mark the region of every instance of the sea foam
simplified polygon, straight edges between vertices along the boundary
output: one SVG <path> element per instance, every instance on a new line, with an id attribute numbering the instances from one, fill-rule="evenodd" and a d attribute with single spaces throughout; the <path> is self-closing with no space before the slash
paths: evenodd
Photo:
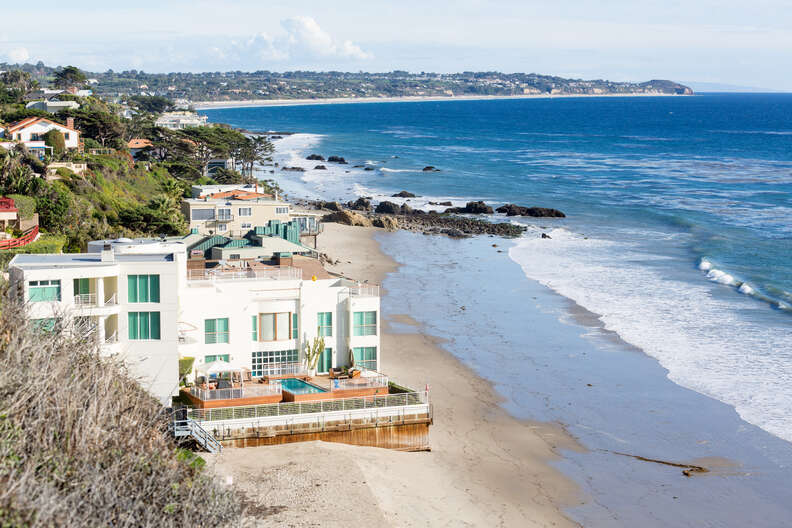
<path id="1" fill-rule="evenodd" d="M 510 249 L 510 257 L 521 266 L 525 274 L 600 316 L 606 328 L 657 359 L 669 372 L 669 378 L 679 384 L 734 406 L 742 418 L 784 439 L 792 441 L 792 337 L 785 314 L 768 312 L 766 304 L 722 295 L 713 295 L 713 288 L 723 287 L 707 281 L 685 280 L 669 277 L 664 272 L 665 267 L 653 267 L 646 264 L 657 258 L 634 238 L 617 234 L 613 239 L 585 238 L 560 227 L 548 232 L 552 239 L 541 239 L 538 230 L 531 230 Z M 716 282 L 735 285 L 734 276 L 714 268 L 709 259 L 702 259 L 697 266 Z M 737 289 L 748 294 L 754 293 L 752 286 L 742 283 Z M 745 314 L 755 310 L 756 316 Z"/>

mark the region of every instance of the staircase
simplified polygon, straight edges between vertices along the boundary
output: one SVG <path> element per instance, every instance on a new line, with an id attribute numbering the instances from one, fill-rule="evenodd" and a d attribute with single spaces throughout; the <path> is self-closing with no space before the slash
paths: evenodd
<path id="1" fill-rule="evenodd" d="M 172 431 L 175 438 L 191 437 L 195 440 L 197 444 L 210 453 L 218 453 L 222 451 L 222 444 L 216 439 L 198 423 L 191 419 L 188 418 L 184 419 L 175 419 L 172 423 Z"/>

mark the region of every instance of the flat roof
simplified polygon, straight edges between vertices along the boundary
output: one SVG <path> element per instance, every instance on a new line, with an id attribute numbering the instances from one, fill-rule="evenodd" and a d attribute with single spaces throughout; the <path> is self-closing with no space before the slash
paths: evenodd
<path id="1" fill-rule="evenodd" d="M 159 254 L 130 254 L 124 255 L 114 254 L 114 262 L 102 262 L 100 253 L 66 253 L 62 254 L 17 254 L 11 261 L 9 267 L 31 268 L 72 266 L 111 266 L 117 263 L 128 262 L 173 262 L 173 253 Z"/>
<path id="2" fill-rule="evenodd" d="M 220 205 L 230 203 L 233 205 L 247 205 L 256 204 L 277 205 L 290 206 L 289 202 L 272 199 L 263 199 L 259 198 L 257 199 L 243 200 L 225 199 L 221 198 L 217 199 L 211 198 L 184 198 L 183 201 L 191 205 Z"/>

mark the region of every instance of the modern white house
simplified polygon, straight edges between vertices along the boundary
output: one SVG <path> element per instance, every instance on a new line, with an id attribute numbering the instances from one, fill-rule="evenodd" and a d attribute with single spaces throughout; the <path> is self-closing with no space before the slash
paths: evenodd
<path id="1" fill-rule="evenodd" d="M 242 261 L 233 266 L 187 259 L 187 246 L 197 235 L 193 234 L 180 240 L 130 239 L 90 242 L 87 254 L 19 254 L 8 264 L 11 293 L 26 302 L 30 317 L 41 331 L 73 331 L 97 340 L 106 354 L 116 354 L 125 360 L 132 374 L 166 407 L 179 388 L 179 358 L 195 358 L 195 367 L 221 359 L 251 371 L 253 377 L 297 372 L 304 358 L 304 346 L 318 336 L 324 337 L 326 349 L 317 366 L 318 372 L 352 364 L 374 370 L 380 366 L 380 302 L 378 286 L 362 284 L 326 272 L 316 259 L 281 253 L 273 262 Z"/>
<path id="2" fill-rule="evenodd" d="M 197 127 L 206 126 L 208 121 L 208 117 L 194 112 L 184 111 L 178 111 L 176 112 L 166 112 L 159 116 L 155 122 L 155 126 L 176 130 L 191 127 Z"/>

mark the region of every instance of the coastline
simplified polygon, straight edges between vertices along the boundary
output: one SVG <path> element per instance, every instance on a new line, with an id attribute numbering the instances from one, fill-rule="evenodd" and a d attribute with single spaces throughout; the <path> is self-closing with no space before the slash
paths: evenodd
<path id="1" fill-rule="evenodd" d="M 508 99 L 555 99 L 578 98 L 629 97 L 668 97 L 685 96 L 681 94 L 647 93 L 628 93 L 626 94 L 535 94 L 486 96 L 488 95 L 434 96 L 409 96 L 387 97 L 295 99 L 268 99 L 229 101 L 204 101 L 194 102 L 192 105 L 195 110 L 203 110 L 237 108 L 280 106 L 293 106 L 368 103 L 428 102 L 497 100 Z"/>
<path id="2" fill-rule="evenodd" d="M 378 522 L 393 526 L 461 525 L 477 526 L 579 526 L 564 515 L 561 509 L 581 502 L 578 486 L 549 464 L 560 460 L 559 449 L 582 451 L 579 445 L 558 425 L 515 419 L 500 404 L 503 400 L 492 386 L 440 346 L 441 341 L 422 329 L 409 314 L 386 314 L 383 326 L 383 370 L 400 382 L 417 388 L 429 384 L 436 420 L 430 431 L 431 453 L 410 453 L 318 442 L 304 444 L 224 450 L 223 454 L 206 456 L 222 479 L 229 477 L 244 491 L 253 512 L 268 507 L 269 521 L 289 522 L 293 526 L 310 526 L 312 515 L 323 515 L 323 504 L 343 513 L 332 518 L 333 525 L 345 525 L 353 521 Z M 327 269 L 360 280 L 380 284 L 388 273 L 398 273 L 398 264 L 385 254 L 375 236 L 384 230 L 328 224 L 319 242 L 319 249 L 341 262 Z M 297 484 L 283 489 L 266 485 L 271 475 Z M 294 509 L 295 499 L 310 493 L 310 501 Z"/>

